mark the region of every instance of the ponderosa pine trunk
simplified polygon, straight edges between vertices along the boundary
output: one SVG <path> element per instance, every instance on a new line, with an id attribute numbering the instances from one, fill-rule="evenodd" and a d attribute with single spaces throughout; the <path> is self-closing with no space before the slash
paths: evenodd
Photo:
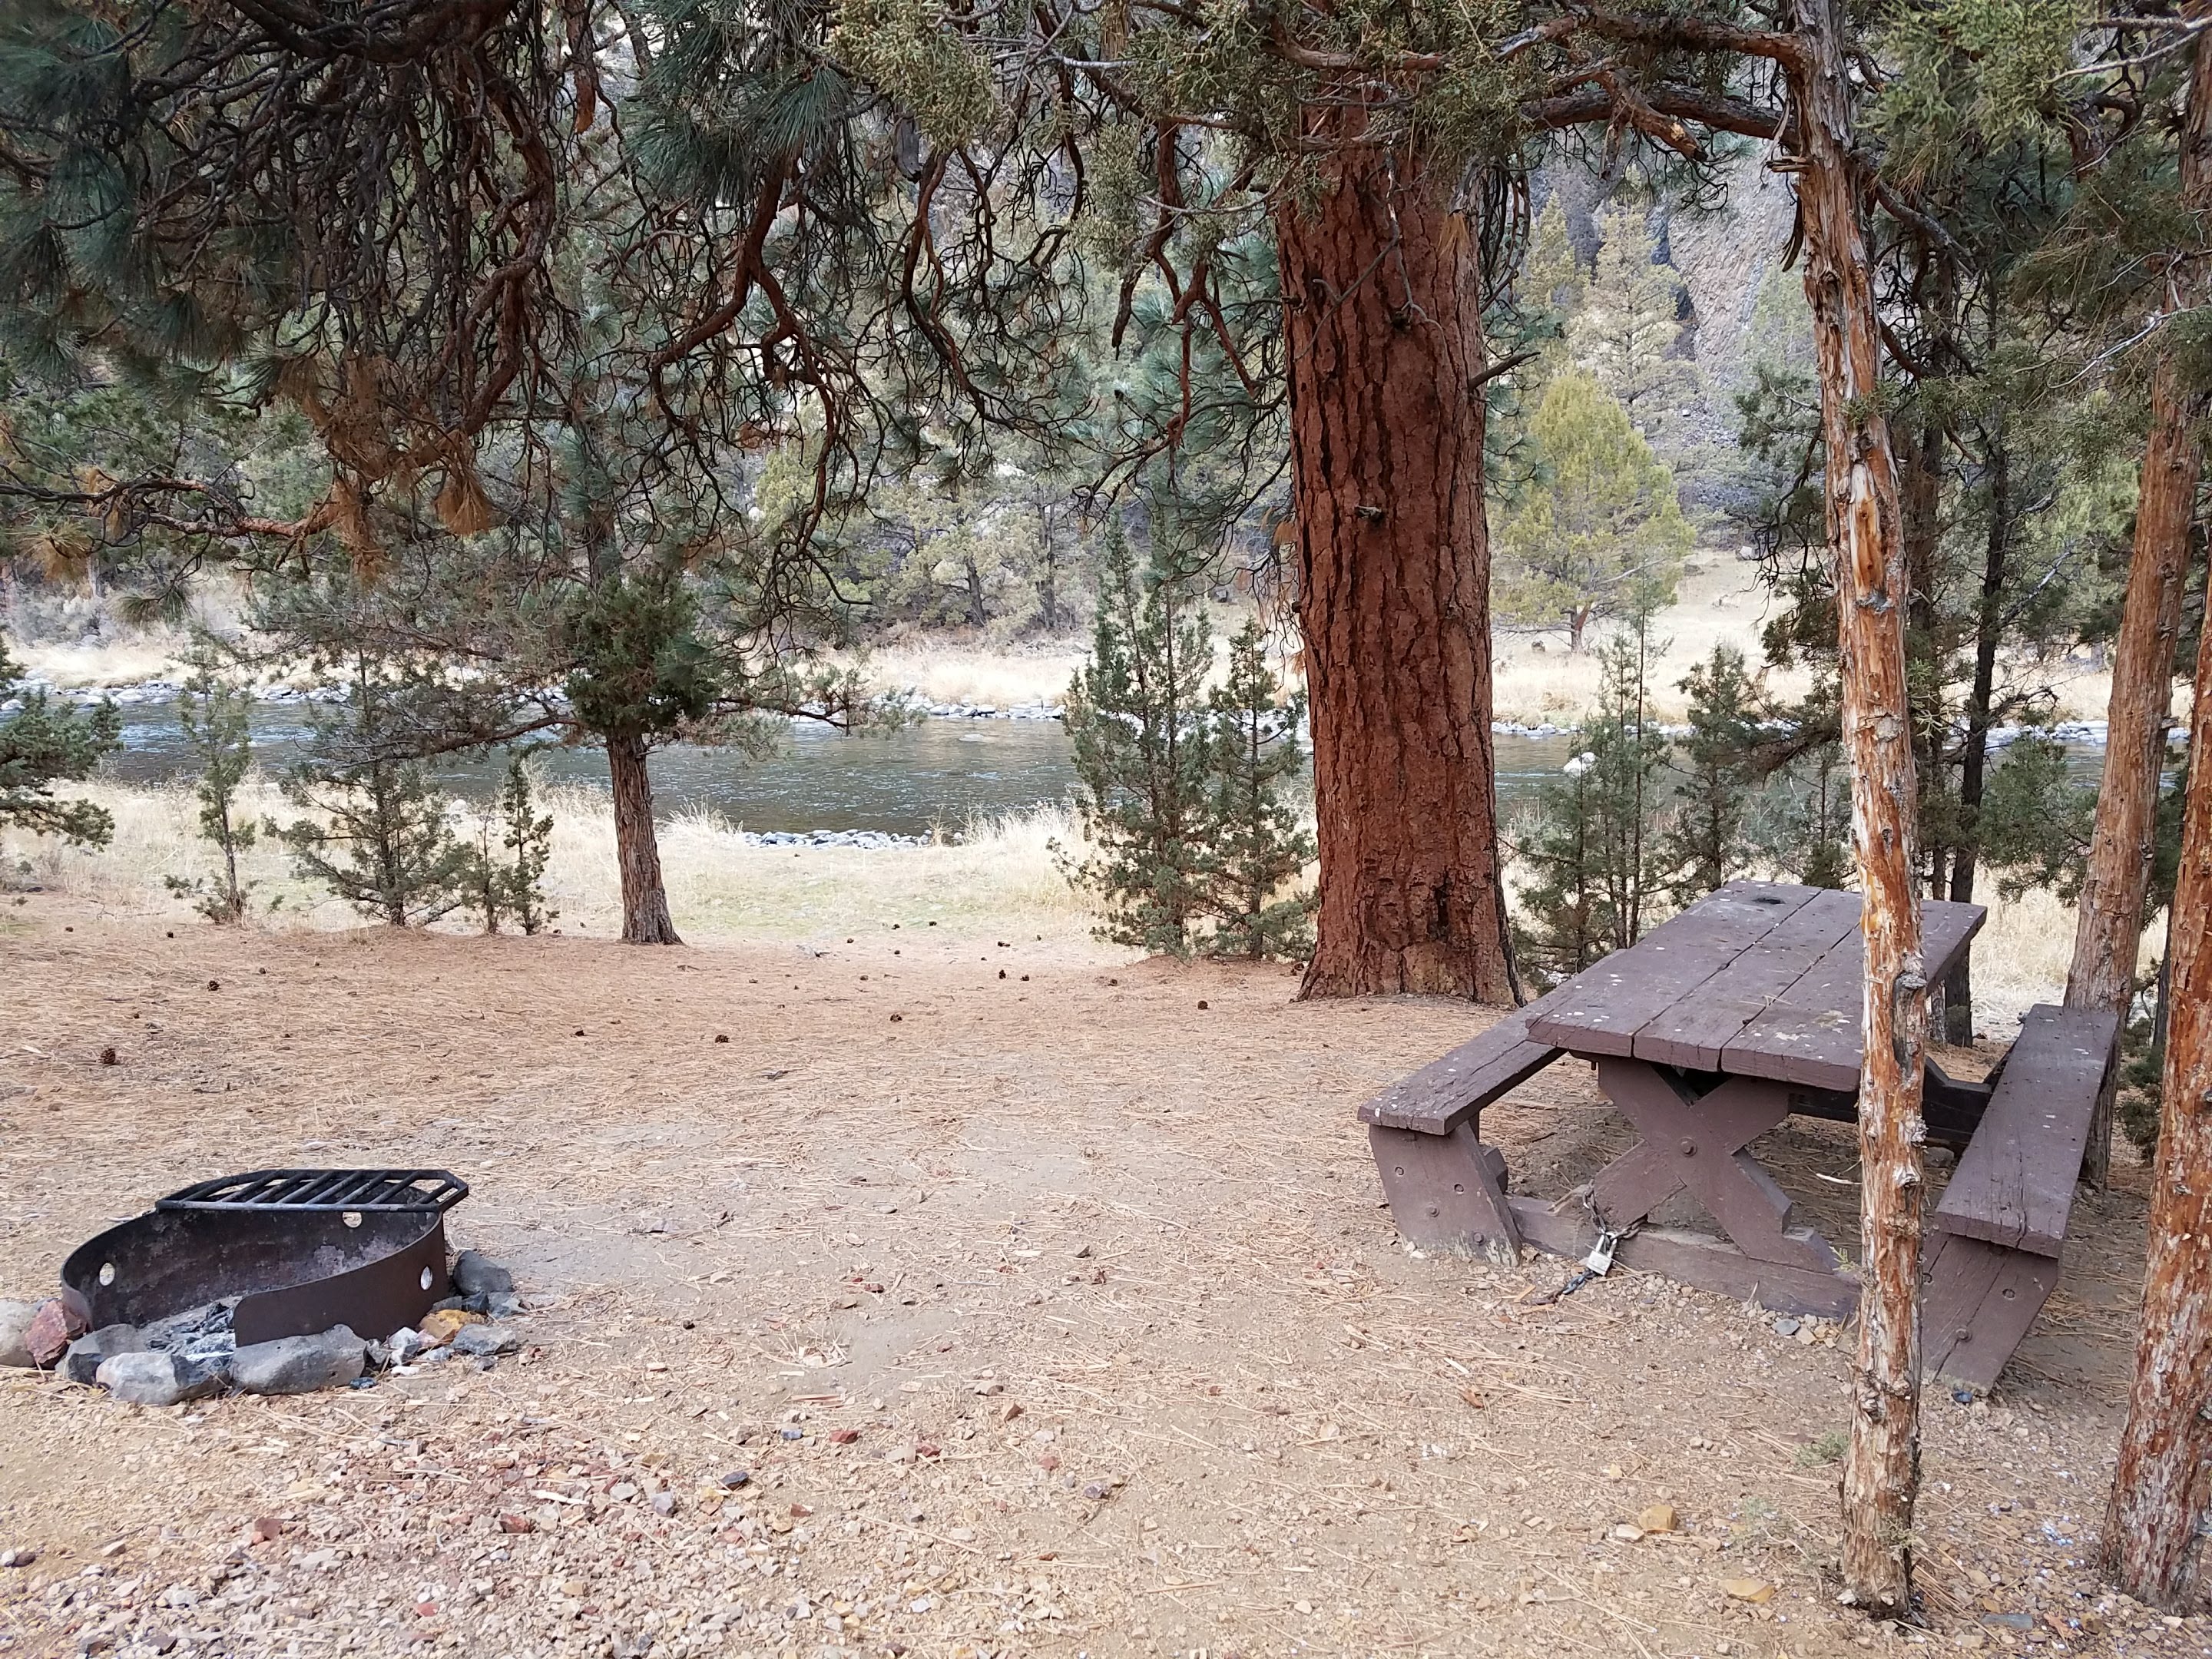
<path id="1" fill-rule="evenodd" d="M 1503 1004 L 1516 1000 L 1498 854 L 1491 708 L 1490 569 L 1483 475 L 1485 356 L 1477 233 L 1403 151 L 1340 147 L 1327 164 L 1333 176 L 1310 210 L 1289 191 L 1276 216 L 1286 324 L 1299 608 L 1310 702 L 1320 869 L 1316 948 L 1300 994 L 1309 997 L 1428 992 Z"/>
<path id="2" fill-rule="evenodd" d="M 2108 703 L 2106 750 L 2077 914 L 2077 932 L 2064 994 L 2066 1006 L 2124 1012 L 2133 992 L 2154 840 L 2158 799 L 2170 725 L 2175 648 L 2184 604 L 2201 464 L 2200 402 L 2180 390 L 2170 356 L 2163 356 L 2154 372 L 2149 434 L 2139 479 L 2139 496 Z M 2106 1183 L 2110 1165 L 2113 1092 L 2109 1085 L 2100 1100 L 2085 1152 L 2083 1176 L 2100 1188 Z"/>
<path id="3" fill-rule="evenodd" d="M 2212 1517 L 2212 626 L 2201 631 L 2191 716 L 2190 770 L 2160 997 L 2166 1026 L 2160 1135 L 2150 1197 L 2142 1330 L 2103 1542 L 2106 1565 L 2128 1595 L 2163 1607 L 2199 1609 L 2209 1601 L 2203 1544 Z M 2191 518 L 2201 465 L 2197 425 L 2203 404 L 2178 382 L 2169 347 L 2155 373 L 2151 447 L 2146 453 L 2120 644 L 2135 659 L 2116 664 L 2105 784 L 2092 850 L 2091 880 L 2103 877 L 2111 909 L 2091 939 L 2089 885 L 2086 883 L 2068 1001 L 2102 993 L 2101 1006 L 2121 1006 L 2132 981 L 2171 688 L 2172 637 L 2187 562 Z M 2197 35 L 2179 157 L 2185 197 L 2200 220 L 2212 209 L 2212 35 Z M 2184 261 L 2170 309 L 2203 298 L 2195 263 Z M 2200 26 L 2209 9 L 2199 0 L 2185 15 Z M 2130 687 L 2126 731 L 2122 730 L 2122 685 Z M 2125 807 L 2115 803 L 2116 787 L 2129 792 Z"/>
<path id="4" fill-rule="evenodd" d="M 1881 410 L 1879 337 L 1862 211 L 1866 180 L 1854 148 L 1852 86 L 1841 0 L 1799 0 L 1790 81 L 1797 117 L 1796 185 L 1821 397 L 1826 523 L 1838 615 L 1842 741 L 1851 768 L 1856 864 L 1862 893 L 1864 956 L 1863 1058 L 1857 1104 L 1862 1177 L 1861 1300 L 1851 1394 L 1851 1438 L 1843 1472 L 1844 1578 L 1848 1597 L 1878 1617 L 1911 1612 L 1911 1528 L 1918 1472 L 1922 1072 L 1927 1000 L 1914 842 L 1917 812 L 1905 643 L 1909 590 L 1895 454 Z"/>
<path id="5" fill-rule="evenodd" d="M 636 734 L 606 738 L 623 915 L 623 943 L 680 945 L 668 907 L 659 859 L 646 741 Z"/>
<path id="6" fill-rule="evenodd" d="M 2130 1399 L 2106 1520 L 2104 1548 L 2108 1568 L 2126 1594 L 2159 1607 L 2197 1610 L 2209 1601 L 2203 1545 L 2212 1511 L 2212 627 L 2201 638 L 2191 719 L 2191 758 L 2179 874 L 2169 926 L 2170 1012 L 2162 1079 L 2163 1103 L 2150 1205 L 2142 1322 Z"/>

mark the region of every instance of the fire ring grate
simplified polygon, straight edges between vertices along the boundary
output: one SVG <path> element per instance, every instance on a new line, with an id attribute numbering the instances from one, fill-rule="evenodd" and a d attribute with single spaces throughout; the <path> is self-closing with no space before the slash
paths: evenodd
<path id="1" fill-rule="evenodd" d="M 90 1329 L 118 1323 L 145 1328 L 213 1304 L 231 1304 L 230 1328 L 240 1346 L 348 1326 L 364 1337 L 377 1337 L 417 1322 L 449 1292 L 444 1213 L 469 1194 L 466 1184 L 447 1171 L 422 1170 L 265 1170 L 196 1183 L 157 1201 L 153 1210 L 97 1235 L 69 1255 L 61 1270 L 64 1301 Z"/>

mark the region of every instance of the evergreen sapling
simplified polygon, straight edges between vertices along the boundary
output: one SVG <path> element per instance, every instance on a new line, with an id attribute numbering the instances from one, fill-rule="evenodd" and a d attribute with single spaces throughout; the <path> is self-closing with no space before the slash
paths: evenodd
<path id="1" fill-rule="evenodd" d="M 1109 916 L 1097 936 L 1161 954 L 1188 955 L 1214 872 L 1206 842 L 1212 753 L 1203 709 L 1203 682 L 1212 659 L 1211 629 L 1190 598 L 1188 576 L 1162 566 L 1158 548 L 1142 573 L 1117 519 L 1106 537 L 1091 658 L 1071 684 L 1064 713 L 1078 780 L 1076 804 L 1090 851 L 1079 862 L 1061 850 L 1062 872 L 1102 896 Z"/>
<path id="2" fill-rule="evenodd" d="M 112 816 L 93 802 L 58 799 L 52 787 L 58 781 L 82 781 L 90 777 L 101 758 L 120 747 L 120 717 L 112 702 L 105 701 L 86 713 L 53 702 L 44 689 L 17 692 L 21 672 L 0 641 L 0 706 L 18 700 L 18 711 L 0 720 L 0 827 L 18 826 L 36 834 L 58 836 L 72 843 L 103 847 L 112 835 Z"/>
<path id="3" fill-rule="evenodd" d="M 240 817 L 237 797 L 252 762 L 250 694 L 203 659 L 178 696 L 175 708 L 186 745 L 200 763 L 196 789 L 201 836 L 213 845 L 222 862 L 216 879 L 166 878 L 170 892 L 193 899 L 195 909 L 216 925 L 234 925 L 244 921 L 252 884 L 240 880 L 238 855 L 257 842 L 258 825 Z"/>
<path id="4" fill-rule="evenodd" d="M 1209 825 L 1213 867 L 1209 895 L 1218 926 L 1207 948 L 1214 955 L 1302 959 L 1313 947 L 1311 917 L 1317 896 L 1310 890 L 1279 896 L 1316 855 L 1314 842 L 1284 796 L 1304 757 L 1296 733 L 1304 708 L 1302 692 L 1284 698 L 1281 683 L 1267 665 L 1265 633 L 1255 618 L 1231 641 L 1227 679 L 1211 695 L 1214 782 Z"/>
<path id="5" fill-rule="evenodd" d="M 398 723 L 391 686 L 378 666 L 358 656 L 342 713 L 313 716 L 308 753 L 281 785 L 286 800 L 311 812 L 276 831 L 293 853 L 298 874 L 323 884 L 356 909 L 393 927 L 425 926 L 463 904 L 469 849 L 452 834 L 447 798 L 430 784 L 422 763 L 398 757 L 392 752 Z"/>

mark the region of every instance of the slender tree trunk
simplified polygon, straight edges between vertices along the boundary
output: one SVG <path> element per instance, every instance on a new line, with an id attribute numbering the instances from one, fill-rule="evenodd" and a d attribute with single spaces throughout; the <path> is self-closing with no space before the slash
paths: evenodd
<path id="1" fill-rule="evenodd" d="M 673 926 L 668 907 L 659 854 L 647 746 L 641 736 L 609 736 L 605 740 L 610 768 L 623 914 L 623 941 L 635 944 L 678 945 L 682 942 Z"/>
<path id="2" fill-rule="evenodd" d="M 2154 370 L 2149 436 L 2141 471 L 2132 550 L 2112 666 L 2106 756 L 2077 915 L 2077 931 L 2064 996 L 2067 1006 L 2122 1011 L 2132 994 L 2154 841 L 2158 797 L 2170 724 L 2174 655 L 2186 586 L 2195 501 L 2201 471 L 2199 400 L 2181 392 L 2169 356 Z M 2109 1175 L 2114 1091 L 2109 1085 L 2100 1098 L 2085 1153 L 2084 1176 L 2101 1188 Z"/>
<path id="3" fill-rule="evenodd" d="M 2124 1012 L 2132 991 L 2154 841 L 2158 797 L 2170 720 L 2174 654 L 2191 550 L 2195 500 L 2201 477 L 2203 397 L 2181 386 L 2166 341 L 2154 371 L 2150 434 L 2140 475 L 2138 502 L 2121 627 L 2113 657 L 2106 761 L 2077 917 L 2076 939 L 2065 993 L 2066 1004 Z M 2197 36 L 2179 161 L 2185 202 L 2200 221 L 2212 210 L 2212 36 Z M 2098 1104 L 2084 1158 L 2084 1176 L 2101 1188 L 2109 1175 L 2114 1090 L 2109 1082 Z M 2199 264 L 2182 261 L 2171 280 L 2166 309 L 2178 312 L 2202 301 L 2206 285 Z M 2201 25 L 2211 7 L 2194 0 L 2184 15 Z"/>
<path id="4" fill-rule="evenodd" d="M 1497 849 L 1492 744 L 1488 547 L 1483 483 L 1484 410 L 1474 383 L 1485 365 L 1477 234 L 1403 152 L 1339 149 L 1323 198 L 1310 214 L 1289 191 L 1276 216 L 1288 343 L 1299 596 L 1310 708 L 1320 871 L 1316 948 L 1301 991 L 1307 997 L 1430 992 L 1504 1004 L 1516 1000 Z M 1334 127 L 1357 115 L 1316 117 Z"/>
<path id="5" fill-rule="evenodd" d="M 1863 1061 L 1857 1104 L 1863 1181 L 1859 1337 L 1853 1373 L 1851 1440 L 1843 1474 L 1845 1591 L 1857 1605 L 1887 1617 L 1911 1610 L 1911 1540 L 1918 1469 L 1919 1341 L 1917 1302 L 1921 1230 L 1922 1056 L 1926 1008 L 1914 842 L 1917 816 L 1905 629 L 1909 598 L 1896 463 L 1879 394 L 1881 351 L 1861 211 L 1864 179 L 1853 148 L 1853 100 L 1841 0 L 1799 0 L 1796 60 L 1789 65 L 1802 148 L 1796 175 L 1821 392 L 1828 533 L 1838 610 L 1843 743 L 1850 760 L 1856 861 L 1862 893 L 1864 956 Z"/>
<path id="6" fill-rule="evenodd" d="M 1972 902 L 1978 870 L 1979 808 L 1985 791 L 1990 736 L 1992 728 L 1996 656 L 2002 629 L 2002 601 L 2013 525 L 2008 448 L 2001 413 L 1993 422 L 1989 463 L 1990 515 L 1984 571 L 1978 597 L 1976 647 L 1959 783 L 1960 841 L 1953 855 L 1948 896 L 1955 902 Z M 1972 981 L 1967 957 L 1962 955 L 1942 988 L 1946 1040 L 1963 1046 L 1972 1042 Z"/>
<path id="7" fill-rule="evenodd" d="M 2163 1073 L 2163 1109 L 2151 1197 L 2142 1322 L 2131 1395 L 2106 1522 L 2104 1547 L 2109 1568 L 2127 1594 L 2160 1607 L 2198 1608 L 2208 1601 L 2203 1542 L 2212 1516 L 2212 628 L 2203 631 L 2197 663 L 2180 864 L 2169 927 L 2170 1012 Z"/>

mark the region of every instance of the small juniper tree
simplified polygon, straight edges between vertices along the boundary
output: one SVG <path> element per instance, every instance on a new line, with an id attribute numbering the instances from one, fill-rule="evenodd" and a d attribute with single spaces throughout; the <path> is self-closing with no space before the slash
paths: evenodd
<path id="1" fill-rule="evenodd" d="M 395 756 L 401 737 L 400 691 L 382 666 L 362 654 L 353 659 L 346 700 L 338 713 L 312 715 L 308 753 L 281 785 L 287 801 L 310 812 L 276 831 L 293 852 L 299 875 L 322 884 L 358 911 L 395 927 L 425 925 L 462 904 L 469 849 L 452 834 L 447 795 L 432 786 L 421 763 Z"/>
<path id="2" fill-rule="evenodd" d="M 1669 745 L 1650 714 L 1650 673 L 1654 659 L 1665 647 L 1651 635 L 1650 613 L 1640 611 L 1603 647 L 1599 702 L 1582 728 L 1588 748 L 1539 789 L 1534 832 L 1523 851 L 1534 875 L 1523 895 L 1522 946 L 1528 960 L 1559 978 L 1639 938 L 1662 890 L 1662 830 L 1668 805 L 1663 776 Z"/>
<path id="3" fill-rule="evenodd" d="M 553 817 L 538 813 L 530 771 L 522 755 L 513 754 L 501 793 L 480 808 L 461 884 L 466 905 L 482 919 L 485 933 L 497 933 L 502 919 L 513 922 L 526 935 L 537 935 L 557 914 L 546 907 L 541 884 L 549 858 Z"/>
<path id="4" fill-rule="evenodd" d="M 1304 694 L 1283 695 L 1283 685 L 1267 664 L 1265 635 L 1255 618 L 1231 640 L 1227 678 L 1211 696 L 1213 786 L 1209 824 L 1213 866 L 1208 900 L 1218 922 L 1208 948 L 1215 955 L 1301 958 L 1311 951 L 1315 895 L 1310 890 L 1279 896 L 1316 854 L 1313 837 L 1304 830 L 1285 794 L 1304 758 L 1296 732 L 1304 710 Z"/>
<path id="5" fill-rule="evenodd" d="M 94 803 L 57 799 L 52 786 L 58 781 L 82 781 L 90 776 L 102 757 L 120 746 L 120 716 L 112 704 L 105 701 L 88 712 L 54 702 L 44 689 L 19 692 L 21 672 L 0 641 L 0 706 L 20 700 L 20 706 L 12 715 L 0 715 L 0 827 L 13 825 L 82 845 L 104 846 L 112 835 L 112 816 Z"/>
<path id="6" fill-rule="evenodd" d="M 1676 905 L 1688 905 L 1721 885 L 1742 867 L 1747 848 L 1746 823 L 1748 803 L 1758 781 L 1753 751 L 1759 734 L 1753 688 L 1742 653 L 1734 647 L 1717 644 L 1708 661 L 1693 666 L 1679 684 L 1689 695 L 1688 735 L 1680 744 L 1681 778 L 1672 821 L 1662 839 L 1662 861 L 1668 870 L 1668 890 Z"/>
<path id="7" fill-rule="evenodd" d="M 255 844 L 258 825 L 240 815 L 237 799 L 253 758 L 250 726 L 251 697 L 245 689 L 217 671 L 213 662 L 203 657 L 177 697 L 176 710 L 186 745 L 200 763 L 196 791 L 201 835 L 216 848 L 222 866 L 216 879 L 167 878 L 170 891 L 191 898 L 198 912 L 220 926 L 242 922 L 252 884 L 240 880 L 238 854 Z"/>
<path id="8" fill-rule="evenodd" d="M 1163 547 L 1164 525 L 1155 515 L 1151 559 L 1141 572 L 1118 519 L 1109 525 L 1103 551 L 1092 653 L 1072 683 L 1064 709 L 1078 781 L 1076 801 L 1090 853 L 1079 862 L 1062 854 L 1062 867 L 1072 880 L 1101 895 L 1109 913 L 1098 937 L 1159 953 L 1188 954 L 1213 872 L 1207 841 L 1210 750 L 1201 688 L 1212 659 L 1211 630 L 1191 592 L 1191 578 Z"/>

